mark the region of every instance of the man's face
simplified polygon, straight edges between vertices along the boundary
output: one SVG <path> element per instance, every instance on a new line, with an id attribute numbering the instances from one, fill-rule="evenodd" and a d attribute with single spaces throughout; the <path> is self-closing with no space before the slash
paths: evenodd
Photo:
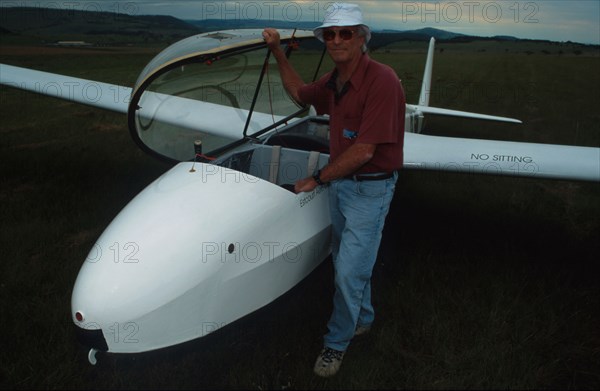
<path id="1" fill-rule="evenodd" d="M 350 26 L 348 27 L 330 27 L 323 30 L 323 37 L 329 54 L 335 63 L 341 63 L 350 62 L 362 54 L 361 46 L 364 44 L 365 38 L 359 35 L 359 30 L 357 26 Z"/>

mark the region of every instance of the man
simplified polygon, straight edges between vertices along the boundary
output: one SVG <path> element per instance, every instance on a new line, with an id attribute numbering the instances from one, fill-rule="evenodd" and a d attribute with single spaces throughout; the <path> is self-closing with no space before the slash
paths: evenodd
<path id="1" fill-rule="evenodd" d="M 312 176 L 298 181 L 295 185 L 296 192 L 310 192 L 318 186 L 329 185 L 330 203 L 333 236 L 332 251 L 335 273 L 334 307 L 324 339 L 324 347 L 315 364 L 314 370 L 317 375 L 328 377 L 335 374 L 339 369 L 345 352 L 352 338 L 369 330 L 374 319 L 374 310 L 371 303 L 371 288 L 370 281 L 380 242 L 384 223 L 394 191 L 398 169 L 402 167 L 403 150 L 405 102 L 404 92 L 397 76 L 390 67 L 371 60 L 365 52 L 371 34 L 369 27 L 364 24 L 361 11 L 357 5 L 336 3 L 329 7 L 323 24 L 314 30 L 315 36 L 325 44 L 336 68 L 314 83 L 305 84 L 287 60 L 280 46 L 278 31 L 267 27 L 262 35 L 277 61 L 284 86 L 294 99 L 303 104 L 312 104 L 319 114 L 330 114 L 330 163 Z"/>

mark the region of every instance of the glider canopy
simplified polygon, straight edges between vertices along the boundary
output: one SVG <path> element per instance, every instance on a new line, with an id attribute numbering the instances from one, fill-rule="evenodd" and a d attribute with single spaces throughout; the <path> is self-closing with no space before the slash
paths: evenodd
<path id="1" fill-rule="evenodd" d="M 205 33 L 186 38 L 168 47 L 151 60 L 141 73 L 134 87 L 128 110 L 129 127 L 133 137 L 141 148 L 153 155 L 173 161 L 188 161 L 195 157 L 194 142 L 201 139 L 206 152 L 249 137 L 255 137 L 283 124 L 290 118 L 301 115 L 306 109 L 295 103 L 288 95 L 283 87 L 276 63 L 262 37 L 262 29 L 248 30 L 230 30 L 213 33 Z M 322 44 L 315 39 L 312 31 L 300 30 L 280 30 L 282 45 L 287 45 L 287 53 L 304 80 L 315 80 L 324 53 Z"/>

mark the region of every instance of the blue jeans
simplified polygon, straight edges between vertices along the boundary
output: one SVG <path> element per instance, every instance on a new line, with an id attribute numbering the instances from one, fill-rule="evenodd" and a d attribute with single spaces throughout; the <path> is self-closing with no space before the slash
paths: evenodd
<path id="1" fill-rule="evenodd" d="M 335 274 L 335 290 L 332 315 L 328 323 L 328 332 L 324 338 L 324 346 L 340 351 L 346 350 L 354 334 L 357 325 L 370 326 L 374 319 L 374 311 L 371 301 L 371 275 L 375 263 L 385 221 L 393 195 L 398 175 L 396 173 L 393 177 L 385 180 L 359 181 L 344 179 L 331 182 L 329 191 L 330 209 L 332 225 L 332 252 Z"/>

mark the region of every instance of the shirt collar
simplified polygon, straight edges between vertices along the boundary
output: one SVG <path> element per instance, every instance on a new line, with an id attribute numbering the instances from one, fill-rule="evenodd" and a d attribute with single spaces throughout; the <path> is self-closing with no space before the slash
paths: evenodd
<path id="1" fill-rule="evenodd" d="M 359 62 L 356 69 L 352 75 L 349 81 L 351 85 L 352 85 L 354 89 L 359 90 L 364 80 L 370 58 L 366 53 L 363 53 Z"/>
<path id="2" fill-rule="evenodd" d="M 336 83 L 339 73 L 337 68 L 334 69 L 329 79 L 326 83 L 326 87 L 334 91 L 335 95 L 335 100 L 337 104 L 339 100 L 347 91 L 351 85 L 355 90 L 359 90 L 360 86 L 362 85 L 370 58 L 366 53 L 363 53 L 358 64 L 356 69 L 353 73 L 351 77 L 344 85 L 340 93 L 337 92 Z"/>

